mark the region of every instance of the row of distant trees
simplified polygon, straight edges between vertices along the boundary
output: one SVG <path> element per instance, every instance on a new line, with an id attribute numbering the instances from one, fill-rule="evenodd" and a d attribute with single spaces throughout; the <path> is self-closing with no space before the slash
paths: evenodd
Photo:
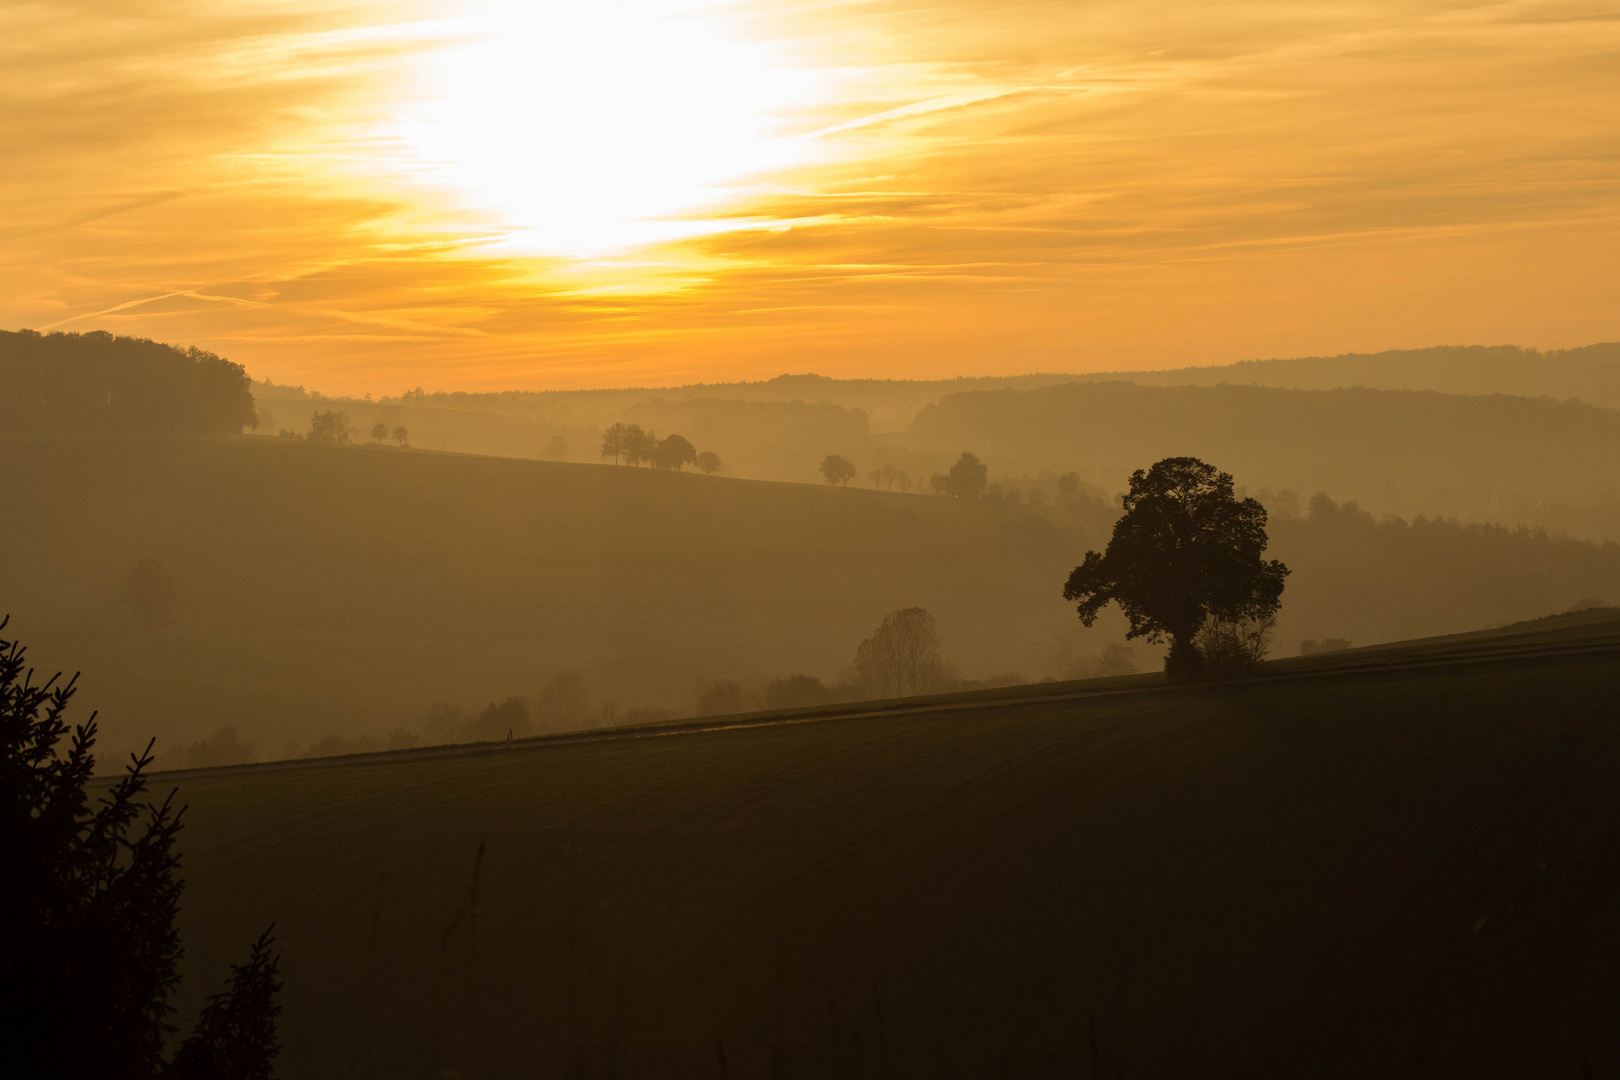
<path id="1" fill-rule="evenodd" d="M 708 475 L 721 470 L 722 464 L 718 455 L 710 451 L 699 452 L 688 439 L 678 434 L 672 434 L 663 438 L 637 424 L 618 422 L 604 431 L 601 456 L 614 458 L 614 462 L 637 466 L 650 463 L 654 468 L 680 472 L 685 465 L 691 465 Z"/>
<path id="2" fill-rule="evenodd" d="M 987 466 L 973 453 L 964 451 L 947 473 L 937 473 L 928 478 L 927 486 L 934 494 L 975 501 L 983 496 L 989 483 Z M 876 488 L 892 491 L 897 487 L 903 492 L 923 488 L 921 480 L 889 463 L 867 473 Z M 822 461 L 819 470 L 825 482 L 835 486 L 845 486 L 859 474 L 853 463 L 843 455 L 829 454 Z"/>
<path id="3" fill-rule="evenodd" d="M 350 426 L 351 419 L 348 413 L 340 410 L 316 411 L 312 416 L 308 431 L 303 437 L 311 441 L 323 442 L 341 445 L 351 444 L 360 430 Z M 391 441 L 401 447 L 409 446 L 409 430 L 404 426 L 392 426 L 378 420 L 368 431 L 371 442 L 378 445 Z M 284 429 L 279 433 L 284 437 L 295 437 L 297 433 Z"/>

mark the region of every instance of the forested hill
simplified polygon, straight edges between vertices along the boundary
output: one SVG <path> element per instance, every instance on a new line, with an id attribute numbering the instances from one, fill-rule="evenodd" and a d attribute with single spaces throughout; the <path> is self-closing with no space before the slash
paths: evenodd
<path id="1" fill-rule="evenodd" d="M 186 350 L 146 339 L 111 335 L 105 332 L 44 334 L 23 329 L 15 332 L 0 331 L 0 425 L 11 432 L 159 432 L 171 434 L 235 434 L 256 424 L 250 379 L 242 366 L 195 347 Z"/>
<path id="2" fill-rule="evenodd" d="M 1611 408 L 1620 408 L 1620 343 L 1610 342 L 1563 350 L 1542 351 L 1514 346 L 1449 346 L 1323 357 L 1253 360 L 1224 365 L 1156 371 L 1121 371 L 1085 377 L 1087 381 L 1123 380 L 1146 385 L 1255 385 L 1299 389 L 1330 389 L 1356 387 L 1392 390 L 1430 390 L 1464 395 L 1498 394 L 1578 400 Z"/>
<path id="3" fill-rule="evenodd" d="M 922 411 L 904 440 L 909 447 L 943 454 L 970 448 L 996 471 L 1077 468 L 1095 483 L 1120 485 L 1133 469 L 1166 456 L 1193 455 L 1218 464 L 1250 487 L 1295 488 L 1304 496 L 1318 489 L 1353 498 L 1375 513 L 1421 514 L 1562 528 L 1591 539 L 1620 539 L 1620 412 L 1585 404 L 1499 395 L 1478 396 L 1362 389 L 1308 391 L 1249 386 L 1150 386 L 1114 382 L 1069 384 L 1031 390 L 960 393 Z"/>

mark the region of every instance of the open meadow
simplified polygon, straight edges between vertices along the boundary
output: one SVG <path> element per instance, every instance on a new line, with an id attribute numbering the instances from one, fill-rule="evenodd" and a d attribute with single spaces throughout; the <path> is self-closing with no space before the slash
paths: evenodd
<path id="1" fill-rule="evenodd" d="M 283 1074 L 312 1077 L 383 1076 L 1558 1076 L 1607 1075 L 1620 1065 L 1620 791 L 1619 618 L 1610 611 L 1565 616 L 1489 634 L 1274 663 L 1254 681 L 1167 687 L 1157 675 L 862 707 L 801 724 L 746 720 L 364 758 L 158 776 L 187 803 L 184 1018 L 241 942 L 274 918 L 284 959 Z"/>

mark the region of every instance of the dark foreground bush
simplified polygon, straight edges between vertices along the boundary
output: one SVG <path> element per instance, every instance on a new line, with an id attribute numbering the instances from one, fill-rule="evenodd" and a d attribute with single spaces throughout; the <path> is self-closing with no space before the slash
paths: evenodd
<path id="1" fill-rule="evenodd" d="M 175 919 L 182 886 L 174 843 L 184 810 L 147 799 L 145 770 L 152 761 L 150 745 L 92 806 L 86 787 L 94 772 L 95 716 L 70 731 L 63 719 L 75 687 L 54 677 L 36 686 L 21 644 L 0 638 L 0 1055 L 10 1075 L 68 1080 L 146 1080 L 165 1076 L 267 1078 L 274 1053 L 276 973 L 268 935 L 261 938 L 228 992 L 214 998 L 190 1041 L 218 1049 L 193 1051 L 187 1073 L 172 1072 L 163 1060 L 181 951 Z M 230 1071 L 205 1071 L 208 1060 L 230 1064 Z"/>

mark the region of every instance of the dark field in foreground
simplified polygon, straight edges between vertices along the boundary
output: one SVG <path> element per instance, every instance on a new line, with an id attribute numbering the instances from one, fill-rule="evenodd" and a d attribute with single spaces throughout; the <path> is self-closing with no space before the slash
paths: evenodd
<path id="1" fill-rule="evenodd" d="M 1551 1076 L 1612 1075 L 1620 1063 L 1620 656 L 1612 611 L 1515 629 L 1531 646 L 1587 635 L 1610 648 L 1401 669 L 1400 660 L 1444 657 L 1447 645 L 1341 656 L 1305 677 L 1069 698 L 969 702 L 951 710 L 652 737 L 550 742 L 460 756 L 177 775 L 188 810 L 184 913 L 190 994 L 199 994 L 265 921 L 278 920 L 286 973 L 283 1076 L 1106 1076 Z"/>

